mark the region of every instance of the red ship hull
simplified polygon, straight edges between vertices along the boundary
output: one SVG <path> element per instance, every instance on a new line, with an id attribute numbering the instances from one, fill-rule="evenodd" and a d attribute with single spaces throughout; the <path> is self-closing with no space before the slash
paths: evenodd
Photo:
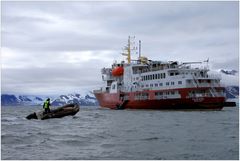
<path id="1" fill-rule="evenodd" d="M 150 109 L 165 110 L 169 110 L 174 109 L 172 110 L 185 109 L 190 109 L 195 110 L 193 109 L 214 110 L 220 110 L 224 107 L 225 97 L 199 97 L 197 98 L 188 98 L 168 99 L 157 99 L 139 100 L 129 99 L 128 101 L 124 106 L 124 108 L 129 109 Z M 121 94 L 117 93 L 115 94 L 105 93 L 95 93 L 95 95 L 101 107 L 112 108 L 110 109 L 115 109 L 120 105 L 124 102 L 119 100 Z"/>

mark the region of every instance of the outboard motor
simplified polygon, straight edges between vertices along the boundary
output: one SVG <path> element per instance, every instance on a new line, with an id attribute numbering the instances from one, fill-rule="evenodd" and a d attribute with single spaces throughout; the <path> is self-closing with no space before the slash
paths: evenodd
<path id="1" fill-rule="evenodd" d="M 35 112 L 31 114 L 26 117 L 26 119 L 30 120 L 31 119 L 37 119 L 37 116 Z"/>

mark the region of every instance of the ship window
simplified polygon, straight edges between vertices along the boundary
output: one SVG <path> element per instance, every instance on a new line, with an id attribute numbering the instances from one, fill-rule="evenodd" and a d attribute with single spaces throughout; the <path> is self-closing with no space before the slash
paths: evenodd
<path id="1" fill-rule="evenodd" d="M 153 87 L 153 84 L 150 84 L 150 87 Z"/>
<path id="2" fill-rule="evenodd" d="M 159 86 L 163 86 L 163 83 L 159 83 Z"/>
<path id="3" fill-rule="evenodd" d="M 158 79 L 160 79 L 160 74 L 158 74 Z"/>
<path id="4" fill-rule="evenodd" d="M 154 74 L 152 75 L 152 79 L 155 79 Z"/>
<path id="5" fill-rule="evenodd" d="M 170 76 L 174 76 L 174 72 L 173 74 L 171 71 Z"/>
<path id="6" fill-rule="evenodd" d="M 171 85 L 174 85 L 174 82 L 171 82 Z"/>
<path id="7" fill-rule="evenodd" d="M 169 82 L 166 82 L 166 85 L 169 86 Z"/>
<path id="8" fill-rule="evenodd" d="M 146 86 L 147 87 L 149 87 L 148 83 Z"/>
<path id="9" fill-rule="evenodd" d="M 150 75 L 150 80 L 152 80 L 152 75 Z"/>
<path id="10" fill-rule="evenodd" d="M 155 92 L 155 96 L 160 96 L 164 94 L 161 92 Z"/>
<path id="11" fill-rule="evenodd" d="M 155 87 L 158 87 L 158 84 L 156 82 Z"/>
<path id="12" fill-rule="evenodd" d="M 162 73 L 160 73 L 160 77 L 162 80 L 163 75 L 162 77 Z"/>
<path id="13" fill-rule="evenodd" d="M 178 84 L 182 84 L 182 81 L 178 81 Z"/>
<path id="14" fill-rule="evenodd" d="M 164 74 L 163 72 L 163 78 L 167 77 L 166 76 L 165 72 Z"/>
<path id="15" fill-rule="evenodd" d="M 175 93 L 175 91 L 171 91 L 171 95 L 174 95 Z"/>
<path id="16" fill-rule="evenodd" d="M 155 74 L 155 79 L 159 79 L 157 77 L 157 74 Z"/>
<path id="17" fill-rule="evenodd" d="M 148 93 L 141 93 L 142 96 L 148 96 Z"/>

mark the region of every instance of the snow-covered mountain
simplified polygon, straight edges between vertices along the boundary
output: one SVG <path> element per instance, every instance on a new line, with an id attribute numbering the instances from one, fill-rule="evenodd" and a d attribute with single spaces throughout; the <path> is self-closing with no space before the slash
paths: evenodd
<path id="1" fill-rule="evenodd" d="M 230 86 L 226 87 L 226 97 L 229 98 L 238 98 L 239 96 L 239 87 L 237 86 Z"/>
<path id="2" fill-rule="evenodd" d="M 74 94 L 62 95 L 61 95 L 57 97 L 37 96 L 27 95 L 29 96 L 24 95 L 20 95 L 4 94 L 1 95 L 1 105 L 5 106 L 9 105 L 13 106 L 18 105 L 27 105 L 31 106 L 36 105 L 42 105 L 44 101 L 48 98 L 50 98 L 52 106 L 61 106 L 65 104 L 72 103 L 77 103 L 81 106 L 95 106 L 99 104 L 93 94 L 89 92 L 89 93 L 83 95 L 75 93 Z"/>
<path id="3" fill-rule="evenodd" d="M 226 87 L 231 86 L 239 86 L 239 74 L 237 70 L 236 70 L 220 69 L 216 71 L 217 73 L 221 75 L 221 83 L 225 85 Z"/>
<path id="4" fill-rule="evenodd" d="M 84 106 L 93 106 L 98 105 L 96 98 L 90 94 L 85 95 L 77 94 L 69 94 L 67 95 L 61 95 L 53 100 L 52 103 L 53 106 L 59 106 L 70 103 L 77 103 Z"/>
<path id="5" fill-rule="evenodd" d="M 236 70 L 232 70 L 220 69 L 219 72 L 229 75 L 236 75 L 238 72 Z"/>
<path id="6" fill-rule="evenodd" d="M 221 82 L 226 88 L 225 87 L 226 91 L 226 97 L 229 98 L 239 98 L 239 74 L 237 70 L 231 69 L 232 70 L 226 69 L 220 69 L 217 71 L 221 76 Z"/>

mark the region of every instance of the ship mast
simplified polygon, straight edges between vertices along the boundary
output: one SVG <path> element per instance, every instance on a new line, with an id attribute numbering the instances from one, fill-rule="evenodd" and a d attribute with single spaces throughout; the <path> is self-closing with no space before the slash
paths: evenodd
<path id="1" fill-rule="evenodd" d="M 141 40 L 139 40 L 139 60 L 141 57 Z"/>
<path id="2" fill-rule="evenodd" d="M 131 50 L 136 50 L 136 47 L 135 49 L 134 44 L 132 44 L 130 35 L 128 38 L 128 42 L 127 46 L 125 46 L 124 50 L 123 48 L 124 52 L 123 51 L 122 55 L 127 56 L 127 61 L 129 65 L 131 62 Z M 133 38 L 135 39 L 135 35 Z"/>
<path id="3" fill-rule="evenodd" d="M 131 48 L 130 44 L 131 42 L 130 41 L 130 37 L 129 35 L 128 40 L 127 52 L 127 56 L 128 64 L 132 63 L 131 62 L 131 51 L 130 46 Z"/>

